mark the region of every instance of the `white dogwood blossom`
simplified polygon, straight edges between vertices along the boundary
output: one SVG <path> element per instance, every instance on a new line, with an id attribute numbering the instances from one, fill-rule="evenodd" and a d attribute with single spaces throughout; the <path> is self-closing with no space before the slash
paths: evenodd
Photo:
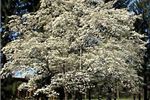
<path id="1" fill-rule="evenodd" d="M 23 66 L 37 68 L 37 75 L 30 79 L 29 82 L 20 86 L 19 89 L 22 89 L 26 87 L 34 86 L 38 90 L 33 94 L 37 95 L 40 93 L 46 94 L 48 97 L 52 95 L 57 95 L 60 93 L 55 89 L 62 88 L 69 93 L 74 94 L 76 90 L 82 94 L 86 93 L 88 89 L 93 88 L 96 90 L 95 86 L 102 86 L 104 90 L 103 94 L 106 92 L 105 89 L 108 87 L 115 91 L 116 87 L 116 82 L 120 88 L 120 92 L 122 87 L 128 89 L 128 92 L 137 93 L 139 89 L 137 88 L 140 83 L 140 78 L 137 73 L 141 67 L 142 57 L 142 51 L 145 43 L 141 39 L 142 35 L 134 31 L 134 21 L 140 16 L 132 16 L 124 9 L 115 9 L 111 8 L 113 1 L 105 3 L 101 0 L 41 0 L 41 5 L 39 9 L 35 12 L 30 13 L 19 16 L 11 16 L 8 25 L 7 25 L 11 31 L 17 31 L 22 34 L 18 40 L 15 40 L 9 43 L 3 48 L 3 52 L 7 55 L 8 61 L 5 65 L 1 72 L 4 77 L 7 72 L 10 72 Z M 97 5 L 93 7 L 92 5 L 88 4 L 90 2 L 95 2 Z"/>

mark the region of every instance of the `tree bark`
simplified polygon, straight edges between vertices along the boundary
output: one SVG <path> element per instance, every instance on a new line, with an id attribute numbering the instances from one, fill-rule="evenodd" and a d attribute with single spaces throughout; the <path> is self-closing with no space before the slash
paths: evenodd
<path id="1" fill-rule="evenodd" d="M 73 94 L 72 97 L 73 100 L 76 100 L 76 94 Z"/>
<path id="2" fill-rule="evenodd" d="M 138 96 L 139 100 L 141 100 L 141 96 L 140 92 Z"/>
<path id="3" fill-rule="evenodd" d="M 114 96 L 114 100 L 117 100 L 117 93 L 115 91 Z"/>
<path id="4" fill-rule="evenodd" d="M 82 100 L 82 95 L 79 91 L 78 93 L 78 97 L 77 95 L 78 99 L 78 100 Z"/>
<path id="5" fill-rule="evenodd" d="M 133 100 L 136 100 L 136 95 L 134 94 L 133 96 Z"/>
<path id="6" fill-rule="evenodd" d="M 106 100 L 112 100 L 112 93 L 111 88 L 108 88 L 108 95 Z"/>
<path id="7" fill-rule="evenodd" d="M 64 91 L 65 96 L 64 100 L 68 100 L 68 94 L 65 88 Z"/>
<path id="8" fill-rule="evenodd" d="M 88 99 L 91 100 L 91 89 L 89 89 L 88 92 Z"/>
<path id="9" fill-rule="evenodd" d="M 146 64 L 144 67 L 144 84 L 145 82 L 144 87 L 144 100 L 147 100 L 147 78 L 146 71 L 147 73 L 146 68 Z"/>
<path id="10" fill-rule="evenodd" d="M 98 100 L 101 100 L 102 99 L 102 95 L 101 97 L 102 93 L 101 95 L 102 89 L 101 85 L 99 88 L 98 86 Z"/>
<path id="11" fill-rule="evenodd" d="M 117 95 L 117 99 L 119 99 L 120 95 L 119 97 L 119 86 L 117 81 L 117 87 L 116 91 Z"/>
<path id="12" fill-rule="evenodd" d="M 86 90 L 84 98 L 86 100 L 87 98 L 87 90 Z"/>

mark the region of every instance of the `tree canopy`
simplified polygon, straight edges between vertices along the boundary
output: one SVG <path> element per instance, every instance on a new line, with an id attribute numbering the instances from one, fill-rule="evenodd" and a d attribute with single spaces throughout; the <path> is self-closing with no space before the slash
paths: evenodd
<path id="1" fill-rule="evenodd" d="M 10 31 L 14 32 L 18 32 L 21 34 L 19 36 L 10 42 L 2 49 L 6 56 L 8 60 L 4 67 L 1 71 L 1 75 L 5 78 L 7 78 L 7 74 L 11 73 L 15 70 L 22 68 L 35 68 L 37 71 L 36 75 L 29 80 L 28 83 L 23 83 L 19 88 L 20 90 L 25 88 L 30 89 L 33 87 L 36 87 L 36 91 L 34 94 L 34 96 L 40 95 L 40 93 L 45 95 L 49 97 L 53 95 L 61 95 L 61 92 L 56 90 L 62 87 L 66 98 L 68 93 L 72 94 L 72 97 L 78 93 L 82 94 L 86 94 L 89 89 L 98 89 L 102 86 L 101 92 L 104 96 L 110 89 L 113 94 L 117 92 L 117 86 L 121 92 L 126 90 L 127 93 L 135 93 L 135 94 L 140 92 L 140 86 L 142 78 L 137 74 L 142 68 L 141 63 L 143 63 L 143 56 L 145 48 L 144 46 L 146 43 L 141 39 L 145 36 L 134 30 L 134 25 L 137 18 L 141 18 L 141 15 L 134 15 L 130 13 L 125 9 L 114 9 L 112 5 L 116 2 L 112 0 L 106 3 L 102 0 L 40 0 L 40 7 L 37 11 L 30 13 L 24 14 L 20 16 L 15 15 L 9 16 L 9 21 L 7 25 Z M 10 33 L 5 32 L 6 35 Z"/>

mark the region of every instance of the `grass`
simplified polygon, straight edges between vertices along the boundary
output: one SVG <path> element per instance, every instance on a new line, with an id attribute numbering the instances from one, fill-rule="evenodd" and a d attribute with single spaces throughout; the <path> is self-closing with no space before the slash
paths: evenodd
<path id="1" fill-rule="evenodd" d="M 121 99 L 116 99 L 119 100 L 133 100 L 133 98 L 119 98 Z M 82 99 L 85 100 L 89 100 L 87 99 Z M 91 99 L 94 100 L 98 100 L 96 99 Z M 105 100 L 107 99 L 103 99 L 101 100 Z M 112 100 L 113 100 L 113 99 L 112 98 Z"/>
<path id="2" fill-rule="evenodd" d="M 134 100 L 131 98 L 122 98 L 120 99 L 116 99 L 119 100 Z M 93 100 L 98 100 L 96 99 L 90 99 Z M 85 100 L 89 100 L 87 99 L 82 99 Z M 105 100 L 107 99 L 103 99 L 101 100 Z M 113 99 L 112 98 L 112 100 L 113 100 Z"/>

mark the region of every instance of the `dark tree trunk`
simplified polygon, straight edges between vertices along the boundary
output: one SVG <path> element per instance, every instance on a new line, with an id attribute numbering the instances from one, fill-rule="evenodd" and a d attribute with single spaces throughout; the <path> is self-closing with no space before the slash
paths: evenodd
<path id="1" fill-rule="evenodd" d="M 82 100 L 82 95 L 79 91 L 77 95 L 78 99 L 78 100 Z"/>
<path id="2" fill-rule="evenodd" d="M 111 96 L 109 95 L 108 95 L 106 100 L 112 100 Z"/>
<path id="3" fill-rule="evenodd" d="M 102 87 L 100 87 L 102 86 L 98 87 L 98 100 L 102 100 L 102 95 L 101 97 L 102 93 L 101 95 L 102 91 Z"/>
<path id="4" fill-rule="evenodd" d="M 76 100 L 76 95 L 74 93 L 72 96 L 72 100 Z"/>
<path id="5" fill-rule="evenodd" d="M 114 93 L 114 100 L 117 100 L 117 93 Z"/>
<path id="6" fill-rule="evenodd" d="M 146 74 L 147 70 L 146 72 L 147 67 L 146 69 L 147 65 L 145 64 L 144 67 L 144 73 L 143 71 L 144 75 L 144 84 L 145 82 L 144 87 L 144 100 L 147 100 L 147 75 Z M 147 59 L 146 61 L 147 58 L 143 59 L 145 60 L 145 63 L 147 62 Z"/>
<path id="7" fill-rule="evenodd" d="M 66 90 L 64 88 L 65 99 L 63 100 L 68 100 L 68 94 Z"/>
<path id="8" fill-rule="evenodd" d="M 143 69 L 144 83 L 144 88 L 143 86 L 144 90 L 144 100 L 148 100 L 148 88 L 147 86 L 148 82 L 147 80 L 148 76 L 148 69 L 147 71 L 149 61 L 150 57 L 149 59 L 150 55 L 150 48 L 148 43 L 147 48 L 147 50 L 144 56 L 144 60 Z"/>
<path id="9" fill-rule="evenodd" d="M 65 96 L 65 89 L 62 87 L 55 89 L 55 90 L 58 94 L 59 92 L 58 100 L 64 100 Z"/>
<path id="10" fill-rule="evenodd" d="M 138 96 L 139 100 L 141 100 L 141 96 L 140 92 Z"/>
<path id="11" fill-rule="evenodd" d="M 74 93 L 72 95 L 72 100 L 76 100 L 76 98 L 77 92 L 75 90 Z"/>
<path id="12" fill-rule="evenodd" d="M 133 100 L 136 100 L 136 95 L 134 94 L 133 96 Z"/>
<path id="13" fill-rule="evenodd" d="M 89 89 L 88 92 L 88 99 L 91 100 L 91 89 Z"/>
<path id="14" fill-rule="evenodd" d="M 108 92 L 107 99 L 105 100 L 112 100 L 112 93 L 111 88 L 108 88 Z"/>

